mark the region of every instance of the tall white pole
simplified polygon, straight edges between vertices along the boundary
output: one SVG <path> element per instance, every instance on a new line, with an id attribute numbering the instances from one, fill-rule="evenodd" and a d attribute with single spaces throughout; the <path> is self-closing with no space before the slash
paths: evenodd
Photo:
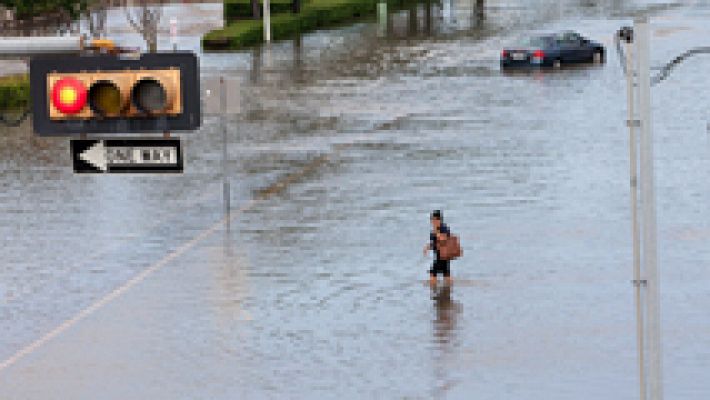
<path id="1" fill-rule="evenodd" d="M 647 314 L 647 334 L 649 395 L 651 400 L 663 400 L 663 395 L 661 361 L 662 357 L 661 348 L 659 287 L 659 280 L 657 256 L 656 216 L 653 157 L 653 143 L 651 113 L 651 99 L 650 64 L 649 25 L 647 17 L 642 17 L 634 21 L 634 32 L 638 62 L 638 68 L 640 137 L 640 180 L 642 215 L 643 270 L 647 281 L 646 306 Z"/>
<path id="2" fill-rule="evenodd" d="M 639 122 L 636 118 L 635 103 L 638 97 L 636 93 L 637 87 L 636 81 L 637 73 L 634 58 L 633 45 L 626 44 L 625 58 L 627 82 L 627 103 L 628 117 L 627 124 L 629 128 L 630 168 L 630 199 L 632 222 L 633 268 L 633 277 L 636 313 L 637 342 L 639 385 L 639 396 L 640 400 L 646 400 L 646 376 L 644 350 L 644 327 L 643 306 L 641 294 L 642 282 L 640 264 L 640 234 L 638 218 L 638 182 L 637 135 L 636 130 Z"/>
<path id="3" fill-rule="evenodd" d="M 47 54 L 78 54 L 84 47 L 83 39 L 79 35 L 75 36 L 43 37 L 8 37 L 0 38 L 0 58 L 13 58 Z"/>
<path id="4" fill-rule="evenodd" d="M 263 12 L 264 26 L 263 24 L 264 30 L 264 38 L 267 43 L 271 41 L 271 37 L 270 14 L 270 4 L 269 0 L 263 0 Z"/>
<path id="5" fill-rule="evenodd" d="M 378 37 L 385 37 L 387 32 L 387 21 L 388 23 L 387 5 L 386 1 L 379 1 L 377 5 L 378 25 Z"/>

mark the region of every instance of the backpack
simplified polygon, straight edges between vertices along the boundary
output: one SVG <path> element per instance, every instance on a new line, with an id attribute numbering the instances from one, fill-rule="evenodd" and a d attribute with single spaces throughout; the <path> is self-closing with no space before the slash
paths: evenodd
<path id="1" fill-rule="evenodd" d="M 439 254 L 439 259 L 446 261 L 452 260 L 460 257 L 463 255 L 463 251 L 460 245 L 458 237 L 450 234 L 446 240 L 438 241 L 437 243 L 437 247 Z"/>

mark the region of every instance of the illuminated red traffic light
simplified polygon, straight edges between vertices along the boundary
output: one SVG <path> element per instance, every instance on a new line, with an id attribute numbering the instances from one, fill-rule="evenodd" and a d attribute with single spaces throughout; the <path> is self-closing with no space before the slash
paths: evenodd
<path id="1" fill-rule="evenodd" d="M 85 107 L 87 100 L 87 89 L 82 81 L 73 78 L 67 77 L 59 80 L 55 83 L 51 90 L 51 100 L 54 107 L 60 112 L 66 114 L 77 114 Z"/>

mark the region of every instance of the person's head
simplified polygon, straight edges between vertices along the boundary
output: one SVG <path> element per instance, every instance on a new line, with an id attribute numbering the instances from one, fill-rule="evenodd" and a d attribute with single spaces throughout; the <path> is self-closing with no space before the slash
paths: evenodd
<path id="1" fill-rule="evenodd" d="M 443 216 L 440 210 L 434 210 L 431 214 L 430 218 L 432 226 L 436 229 L 438 229 L 441 225 L 443 218 Z"/>

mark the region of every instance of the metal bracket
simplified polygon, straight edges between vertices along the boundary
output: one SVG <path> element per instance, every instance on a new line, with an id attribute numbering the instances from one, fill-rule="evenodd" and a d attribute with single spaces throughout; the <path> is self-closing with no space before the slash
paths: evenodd
<path id="1" fill-rule="evenodd" d="M 633 127 L 640 128 L 641 124 L 640 120 L 626 120 L 626 123 L 627 127 Z"/>
<path id="2" fill-rule="evenodd" d="M 634 36 L 633 33 L 634 33 L 632 27 L 625 26 L 627 27 L 623 27 L 617 31 L 617 34 L 619 38 L 627 43 L 633 43 Z"/>
<path id="3" fill-rule="evenodd" d="M 646 287 L 647 285 L 647 280 L 643 279 L 639 280 L 633 280 L 631 281 L 634 286 L 638 287 L 642 286 Z"/>

